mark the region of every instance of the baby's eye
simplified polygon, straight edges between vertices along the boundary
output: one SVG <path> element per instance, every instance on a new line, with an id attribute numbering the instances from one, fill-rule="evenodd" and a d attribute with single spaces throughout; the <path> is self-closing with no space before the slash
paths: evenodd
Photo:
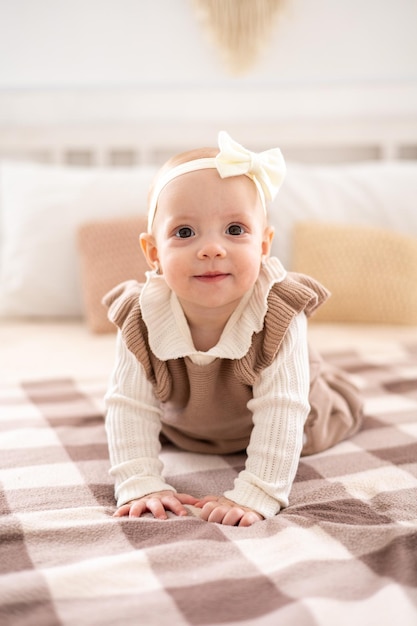
<path id="1" fill-rule="evenodd" d="M 227 234 L 235 236 L 244 234 L 245 231 L 243 227 L 239 224 L 232 224 L 227 228 L 226 232 Z"/>
<path id="2" fill-rule="evenodd" d="M 187 238 L 191 237 L 195 235 L 195 232 L 190 227 L 186 226 L 182 227 L 181 227 L 175 232 L 175 236 L 179 238 Z"/>

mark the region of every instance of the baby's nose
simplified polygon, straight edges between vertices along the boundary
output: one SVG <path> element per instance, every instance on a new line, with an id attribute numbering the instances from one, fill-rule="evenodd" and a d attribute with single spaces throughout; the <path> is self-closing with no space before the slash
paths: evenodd
<path id="1" fill-rule="evenodd" d="M 221 257 L 225 256 L 226 252 L 224 247 L 219 241 L 214 238 L 210 238 L 203 243 L 200 248 L 199 253 L 199 258 L 210 258 Z"/>

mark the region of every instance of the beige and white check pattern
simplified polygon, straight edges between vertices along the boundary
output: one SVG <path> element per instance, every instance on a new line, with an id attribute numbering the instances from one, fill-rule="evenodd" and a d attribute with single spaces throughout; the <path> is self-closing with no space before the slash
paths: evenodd
<path id="1" fill-rule="evenodd" d="M 0 389 L 0 625 L 5 626 L 100 626 L 104 625 L 183 626 L 353 626 L 415 626 L 417 622 L 417 343 L 375 357 L 351 351 L 326 356 L 353 374 L 365 397 L 366 416 L 363 430 L 353 438 L 324 453 L 302 459 L 290 499 L 290 506 L 276 517 L 246 529 L 220 526 L 202 521 L 191 507 L 189 517 L 157 521 L 149 517 L 133 520 L 112 518 L 114 500 L 103 421 L 104 381 L 58 380 L 24 382 L 19 386 Z M 204 456 L 182 452 L 166 445 L 162 453 L 166 475 L 176 488 L 199 496 L 228 489 L 244 463 L 244 455 Z"/>

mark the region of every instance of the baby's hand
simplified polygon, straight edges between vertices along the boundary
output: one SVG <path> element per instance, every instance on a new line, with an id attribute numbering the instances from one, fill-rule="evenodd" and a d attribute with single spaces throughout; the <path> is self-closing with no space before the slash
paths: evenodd
<path id="1" fill-rule="evenodd" d="M 161 519 L 168 519 L 166 511 L 168 510 L 179 516 L 185 516 L 188 514 L 183 504 L 195 505 L 198 500 L 189 494 L 181 494 L 168 490 L 148 494 L 138 499 L 133 500 L 119 507 L 113 517 L 120 517 L 124 516 L 135 517 L 139 517 L 148 511 L 156 518 Z"/>
<path id="2" fill-rule="evenodd" d="M 264 519 L 263 516 L 250 508 L 239 505 L 235 502 L 228 499 L 223 496 L 207 496 L 202 499 L 194 503 L 195 506 L 202 509 L 201 514 L 201 518 L 206 521 L 227 525 L 236 526 L 250 526 L 256 522 Z"/>

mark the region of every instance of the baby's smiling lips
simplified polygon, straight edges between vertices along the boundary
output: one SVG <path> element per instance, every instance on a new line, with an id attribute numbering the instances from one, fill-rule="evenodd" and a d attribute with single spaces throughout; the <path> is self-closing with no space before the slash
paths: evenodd
<path id="1" fill-rule="evenodd" d="M 230 275 L 228 273 L 216 272 L 205 272 L 204 274 L 196 275 L 195 274 L 195 278 L 201 281 L 206 282 L 217 282 L 222 280 L 228 276 Z"/>

